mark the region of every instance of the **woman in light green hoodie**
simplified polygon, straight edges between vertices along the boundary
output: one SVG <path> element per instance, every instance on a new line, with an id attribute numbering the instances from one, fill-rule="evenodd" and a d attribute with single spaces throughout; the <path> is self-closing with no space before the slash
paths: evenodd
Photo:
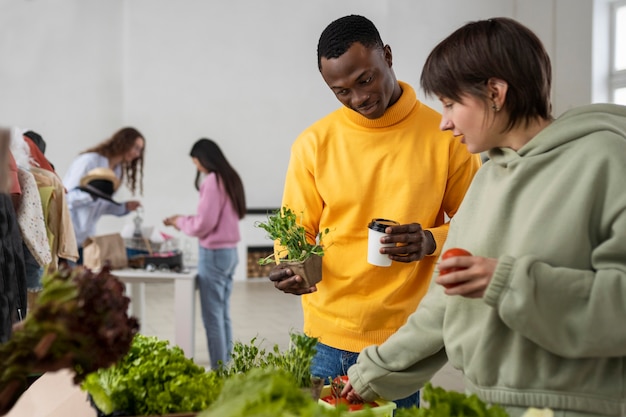
<path id="1" fill-rule="evenodd" d="M 626 217 L 626 107 L 606 104 L 587 105 L 567 112 L 554 121 L 550 111 L 551 62 L 539 38 L 527 28 L 510 19 L 496 18 L 467 24 L 439 44 L 428 57 L 420 81 L 425 92 L 439 98 L 443 105 L 442 129 L 453 131 L 472 153 L 488 152 L 489 161 L 480 169 L 451 225 L 443 252 L 457 246 L 474 254 L 439 260 L 439 271 L 461 270 L 444 274 L 435 272 L 429 292 L 409 321 L 382 345 L 368 347 L 360 353 L 357 364 L 349 369 L 350 383 L 344 392 L 351 398 L 400 398 L 422 387 L 448 361 L 463 372 L 467 391 L 487 402 L 501 404 L 514 417 L 531 407 L 549 407 L 561 416 L 626 415 Z"/>

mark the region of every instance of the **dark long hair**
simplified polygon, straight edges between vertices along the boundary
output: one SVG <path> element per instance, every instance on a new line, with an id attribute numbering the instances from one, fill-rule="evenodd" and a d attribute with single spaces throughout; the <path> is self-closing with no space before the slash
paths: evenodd
<path id="1" fill-rule="evenodd" d="M 218 145 L 213 140 L 202 138 L 193 145 L 189 156 L 196 158 L 202 166 L 210 172 L 214 172 L 223 185 L 240 219 L 244 218 L 246 211 L 246 206 L 244 188 L 239 175 L 229 163 Z M 195 180 L 195 186 L 199 191 L 201 172 L 198 170 Z"/>
<path id="2" fill-rule="evenodd" d="M 136 129 L 132 127 L 124 127 L 113 134 L 113 136 L 95 146 L 84 151 L 83 153 L 91 152 L 95 152 L 107 158 L 117 157 L 126 154 L 134 145 L 137 138 L 141 137 L 144 141 L 144 146 L 141 156 L 128 163 L 122 161 L 122 180 L 127 177 L 126 183 L 130 191 L 135 194 L 138 184 L 141 195 L 143 192 L 143 162 L 146 144 L 145 137 Z"/>

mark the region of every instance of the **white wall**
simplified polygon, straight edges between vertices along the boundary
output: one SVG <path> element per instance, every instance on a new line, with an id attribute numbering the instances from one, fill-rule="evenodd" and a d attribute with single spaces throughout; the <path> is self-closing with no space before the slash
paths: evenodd
<path id="1" fill-rule="evenodd" d="M 554 94 L 555 114 L 591 101 L 591 46 L 593 11 L 592 0 L 314 0 L 306 2 L 283 0 L 0 0 L 0 124 L 32 128 L 42 134 L 48 143 L 47 155 L 62 175 L 78 152 L 103 140 L 123 125 L 132 125 L 145 134 L 147 145 L 143 202 L 146 224 L 159 225 L 162 218 L 173 213 L 194 213 L 197 195 L 193 185 L 195 170 L 187 155 L 193 142 L 204 136 L 215 139 L 243 178 L 249 207 L 278 207 L 290 144 L 303 128 L 339 105 L 322 81 L 316 66 L 316 47 L 319 34 L 330 21 L 349 13 L 363 14 L 373 20 L 394 53 L 394 66 L 397 76 L 417 87 L 422 63 L 434 45 L 459 26 L 471 20 L 497 16 L 515 17 L 539 33 L 551 55 L 555 70 Z M 99 225 L 99 231 L 118 231 L 132 216 L 120 219 L 106 218 Z M 437 102 L 426 101 L 438 109 Z"/>
<path id="2" fill-rule="evenodd" d="M 123 71 L 121 49 L 123 42 L 122 24 L 122 1 L 72 0 L 26 1 L 12 0 L 0 0 L 0 123 L 35 129 L 46 138 L 49 146 L 49 156 L 62 173 L 78 151 L 106 137 L 125 118 L 121 103 L 124 95 L 122 80 Z"/>

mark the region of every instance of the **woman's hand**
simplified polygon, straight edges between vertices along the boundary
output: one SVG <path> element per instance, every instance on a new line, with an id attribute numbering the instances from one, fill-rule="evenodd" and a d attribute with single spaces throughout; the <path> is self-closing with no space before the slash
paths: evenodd
<path id="1" fill-rule="evenodd" d="M 481 298 L 490 282 L 497 265 L 498 260 L 494 258 L 488 258 L 477 256 L 456 256 L 440 261 L 438 268 L 440 273 L 435 282 L 446 287 L 445 293 L 449 295 L 459 295 L 470 298 Z M 444 273 L 440 271 L 451 271 Z"/>
<path id="2" fill-rule="evenodd" d="M 167 226 L 171 226 L 179 230 L 179 229 L 176 224 L 178 217 L 180 217 L 180 215 L 174 215 L 168 217 L 163 220 L 163 224 Z"/>
<path id="3" fill-rule="evenodd" d="M 341 397 L 345 397 L 350 403 L 363 403 L 364 401 L 354 389 L 351 384 L 349 380 L 348 382 L 346 382 L 344 387 L 341 393 Z"/>
<path id="4" fill-rule="evenodd" d="M 141 206 L 141 201 L 131 200 L 125 203 L 125 206 L 126 208 L 129 212 L 134 211 L 139 207 Z"/>

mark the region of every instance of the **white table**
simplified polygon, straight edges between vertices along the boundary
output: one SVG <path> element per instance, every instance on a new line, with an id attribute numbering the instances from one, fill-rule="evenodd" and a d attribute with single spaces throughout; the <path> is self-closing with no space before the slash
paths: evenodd
<path id="1" fill-rule="evenodd" d="M 145 314 L 145 283 L 153 283 L 174 282 L 175 334 L 175 344 L 181 347 L 188 357 L 193 358 L 195 343 L 195 309 L 196 269 L 187 269 L 181 273 L 156 271 L 150 272 L 144 269 L 122 269 L 111 271 L 112 275 L 118 277 L 120 281 L 126 284 L 128 294 L 131 299 L 129 313 L 139 319 L 140 325 Z"/>

